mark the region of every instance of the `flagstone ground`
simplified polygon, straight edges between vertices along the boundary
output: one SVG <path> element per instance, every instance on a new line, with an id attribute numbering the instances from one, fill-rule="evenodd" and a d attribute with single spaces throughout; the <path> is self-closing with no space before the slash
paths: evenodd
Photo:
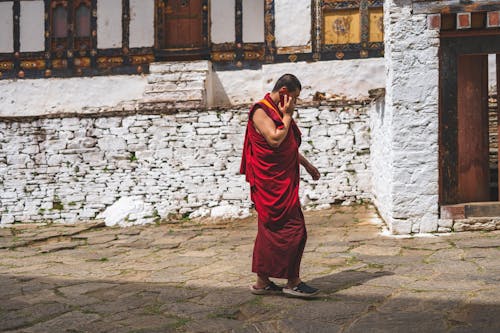
<path id="1" fill-rule="evenodd" d="M 250 271 L 252 247 L 256 231 L 254 218 L 232 221 L 180 221 L 176 223 L 120 228 L 107 228 L 98 223 L 79 224 L 75 226 L 19 224 L 0 229 L 0 332 L 335 332 L 500 332 L 500 232 L 469 232 L 408 238 L 386 236 L 381 233 L 383 224 L 372 206 L 352 206 L 307 212 L 308 238 L 302 266 L 302 278 L 322 290 L 321 296 L 310 301 L 279 296 L 254 296 L 248 291 L 254 277 Z"/>

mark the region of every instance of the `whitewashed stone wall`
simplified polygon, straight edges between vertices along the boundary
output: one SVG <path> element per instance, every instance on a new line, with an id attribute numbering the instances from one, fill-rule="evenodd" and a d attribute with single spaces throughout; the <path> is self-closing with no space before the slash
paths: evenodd
<path id="1" fill-rule="evenodd" d="M 399 1 L 389 0 L 384 2 L 385 49 L 386 65 L 386 87 L 385 112 L 392 115 L 392 122 L 386 126 L 390 127 L 392 159 L 392 178 L 390 182 L 391 194 L 384 196 L 383 207 L 392 207 L 392 214 L 386 221 L 394 234 L 407 234 L 413 232 L 433 232 L 438 230 L 438 112 L 439 60 L 438 54 L 439 42 L 439 31 L 427 29 L 427 16 L 422 14 L 413 15 L 411 1 L 407 0 Z"/>
<path id="2" fill-rule="evenodd" d="M 393 157 L 391 148 L 393 139 L 391 126 L 393 119 L 392 108 L 385 109 L 385 98 L 381 96 L 377 99 L 369 106 L 371 143 L 370 148 L 370 163 L 372 171 L 372 189 L 373 201 L 384 221 L 392 221 L 393 203 L 392 194 L 393 172 Z"/>
<path id="3" fill-rule="evenodd" d="M 51 221 L 68 223 L 100 217 L 105 210 L 121 198 L 134 198 L 140 201 L 141 210 L 126 217 L 127 224 L 148 223 L 173 215 L 193 218 L 202 216 L 225 217 L 247 216 L 251 206 L 248 186 L 239 172 L 240 159 L 247 114 L 245 109 L 230 109 L 185 111 L 166 115 L 138 114 L 103 117 L 99 116 L 29 119 L 0 122 L 0 205 L 1 223 Z M 366 105 L 323 106 L 299 108 L 296 118 L 303 132 L 302 152 L 318 167 L 323 176 L 320 181 L 312 181 L 305 171 L 301 189 L 301 199 L 306 208 L 323 207 L 334 203 L 370 200 L 369 134 Z"/>

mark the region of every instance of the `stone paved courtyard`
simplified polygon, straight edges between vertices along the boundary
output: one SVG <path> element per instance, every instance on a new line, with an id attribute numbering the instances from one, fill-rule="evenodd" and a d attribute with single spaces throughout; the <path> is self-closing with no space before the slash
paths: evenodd
<path id="1" fill-rule="evenodd" d="M 407 238 L 383 236 L 383 225 L 372 206 L 352 206 L 305 213 L 309 236 L 302 268 L 303 279 L 322 289 L 321 297 L 309 301 L 278 296 L 254 296 L 248 291 L 254 277 L 250 272 L 251 253 L 256 230 L 254 219 L 197 223 L 192 221 L 125 228 L 107 228 L 98 223 L 73 226 L 17 224 L 0 230 L 0 331 L 6 332 L 334 332 L 500 332 L 500 232 L 466 232 L 447 235 Z"/>

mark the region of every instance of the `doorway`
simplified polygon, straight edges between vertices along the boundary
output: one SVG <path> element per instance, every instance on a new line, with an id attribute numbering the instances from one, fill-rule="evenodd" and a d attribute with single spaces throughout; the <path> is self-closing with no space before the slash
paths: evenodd
<path id="1" fill-rule="evenodd" d="M 499 131 L 498 120 L 498 103 L 492 111 L 488 70 L 488 55 L 496 54 L 496 77 L 500 76 L 498 63 L 500 62 L 500 33 L 489 35 L 441 37 L 440 62 L 440 75 L 439 148 L 440 159 L 439 174 L 439 206 L 473 202 L 498 201 L 498 143 L 493 144 L 493 137 L 497 140 Z"/>
<path id="2" fill-rule="evenodd" d="M 156 42 L 157 56 L 164 59 L 177 60 L 189 60 L 204 59 L 208 53 L 208 0 L 155 0 L 156 12 Z"/>

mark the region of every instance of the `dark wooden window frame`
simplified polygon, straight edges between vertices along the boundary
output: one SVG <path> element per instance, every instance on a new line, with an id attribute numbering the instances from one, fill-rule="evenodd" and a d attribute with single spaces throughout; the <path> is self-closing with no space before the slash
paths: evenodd
<path id="1" fill-rule="evenodd" d="M 147 73 L 149 69 L 149 64 L 155 60 L 152 47 L 130 48 L 129 41 L 130 5 L 128 0 L 122 0 L 122 47 L 105 49 L 97 49 L 97 0 L 44 0 L 45 12 L 45 36 L 44 51 L 34 52 L 20 52 L 20 45 L 20 0 L 0 0 L 0 2 L 13 2 L 13 33 L 14 53 L 0 53 L 0 79 L 88 76 Z M 54 51 L 52 45 L 52 16 L 51 5 L 56 2 L 65 2 L 68 9 L 68 24 L 67 49 L 62 52 Z M 83 2 L 90 4 L 90 28 L 91 36 L 85 39 L 88 46 L 85 50 L 74 50 L 74 44 L 82 41 L 75 37 L 74 15 L 71 11 Z"/>
<path id="2" fill-rule="evenodd" d="M 242 43 L 242 0 L 236 0 L 235 23 L 236 36 L 235 43 L 211 44 L 211 58 L 217 70 L 232 70 L 240 68 L 251 68 L 266 63 L 275 63 L 305 61 L 352 59 L 379 57 L 384 57 L 384 46 L 382 42 L 372 43 L 368 41 L 369 33 L 369 22 L 368 17 L 370 8 L 381 8 L 384 0 L 363 0 L 357 1 L 353 0 L 338 2 L 330 2 L 322 0 L 311 0 L 311 33 L 312 51 L 301 53 L 282 53 L 278 54 L 275 42 L 275 5 L 274 0 L 265 0 L 264 12 L 265 32 L 265 43 Z M 322 19 L 324 11 L 335 10 L 354 9 L 359 9 L 361 13 L 362 32 L 361 43 L 349 45 L 323 45 L 323 34 Z"/>

